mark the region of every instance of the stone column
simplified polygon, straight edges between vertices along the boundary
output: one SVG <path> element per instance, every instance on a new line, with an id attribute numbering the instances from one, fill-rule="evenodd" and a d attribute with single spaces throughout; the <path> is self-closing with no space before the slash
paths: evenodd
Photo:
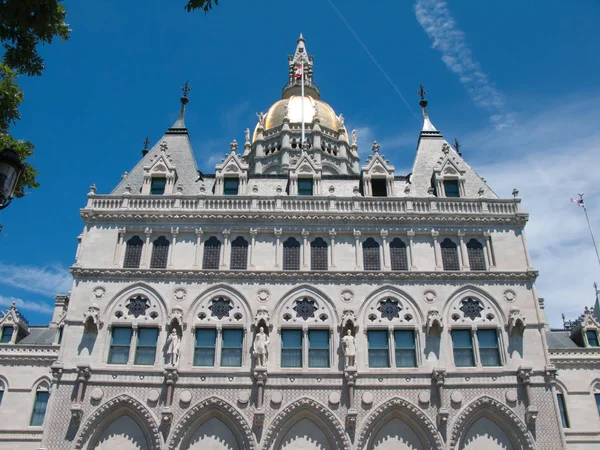
<path id="1" fill-rule="evenodd" d="M 176 244 L 177 236 L 179 232 L 179 228 L 178 227 L 174 228 L 172 226 L 171 231 L 171 236 L 172 238 L 171 245 L 169 245 L 167 263 L 167 267 L 171 268 L 172 266 L 173 268 L 173 254 L 174 248 Z"/>
<path id="2" fill-rule="evenodd" d="M 165 367 L 164 372 L 164 381 L 166 385 L 166 392 L 165 396 L 164 407 L 161 413 L 162 421 L 167 424 L 172 422 L 173 413 L 171 408 L 173 400 L 175 384 L 178 378 L 178 372 L 177 368 L 173 367 Z"/>
<path id="3" fill-rule="evenodd" d="M 383 271 L 389 270 L 387 244 L 388 231 L 382 229 L 380 232 L 382 244 L 381 261 L 381 266 Z"/>
<path id="4" fill-rule="evenodd" d="M 303 238 L 302 257 L 302 261 L 301 270 L 305 271 L 310 270 L 310 266 L 309 263 L 310 259 L 309 250 L 309 245 L 308 238 L 310 233 L 304 229 L 303 229 L 301 233 L 301 234 Z"/>
<path id="5" fill-rule="evenodd" d="M 223 230 L 222 235 L 223 233 L 223 244 L 221 248 L 220 263 L 220 269 L 225 270 L 229 269 L 228 253 L 229 255 L 229 242 L 230 230 Z"/>
<path id="6" fill-rule="evenodd" d="M 531 383 L 530 376 L 531 378 L 532 367 L 523 365 L 521 365 L 517 371 L 517 378 L 520 383 L 525 387 L 524 398 L 524 404 L 526 408 L 525 418 L 527 423 L 535 423 L 539 410 L 535 406 L 531 404 L 533 399 L 531 389 Z"/>
<path id="7" fill-rule="evenodd" d="M 256 237 L 258 233 L 258 229 L 250 229 L 251 243 L 249 249 L 249 267 L 254 269 L 255 265 L 253 263 L 253 256 L 254 250 L 256 243 Z"/>
<path id="8" fill-rule="evenodd" d="M 464 242 L 465 231 L 460 231 L 458 232 L 460 252 L 461 262 L 461 271 L 465 271 L 470 269 L 466 247 L 466 245 Z"/>
<path id="9" fill-rule="evenodd" d="M 199 267 L 200 263 L 200 257 L 203 253 L 203 232 L 202 228 L 199 228 L 195 230 L 195 232 L 197 237 L 194 261 L 194 267 Z"/>
<path id="10" fill-rule="evenodd" d="M 439 237 L 439 232 L 432 229 L 431 234 L 434 247 L 435 270 L 438 271 L 443 270 L 440 244 L 438 239 Z"/>
<path id="11" fill-rule="evenodd" d="M 144 248 L 143 246 L 142 265 L 141 263 L 142 268 L 149 268 L 151 255 L 151 240 L 152 230 L 148 228 L 146 228 L 144 232 L 146 237 Z"/>
<path id="12" fill-rule="evenodd" d="M 85 386 L 91 375 L 91 367 L 87 364 L 77 365 L 77 383 L 76 396 L 75 403 L 72 405 L 71 410 L 72 417 L 79 421 L 83 415 L 83 409 L 82 405 L 85 388 Z"/>
<path id="13" fill-rule="evenodd" d="M 280 265 L 279 263 L 280 243 L 280 239 L 282 234 L 282 230 L 281 228 L 279 229 L 274 229 L 274 234 L 276 238 L 275 251 L 275 263 L 274 267 L 279 269 Z"/>
<path id="14" fill-rule="evenodd" d="M 134 361 L 135 353 L 135 344 L 137 343 L 137 339 L 138 329 L 137 324 L 133 324 L 132 329 L 132 334 L 130 343 L 128 360 L 127 364 L 132 365 Z M 134 347 L 133 352 L 131 347 Z"/>
<path id="15" fill-rule="evenodd" d="M 362 270 L 362 264 L 360 260 L 360 241 L 361 233 L 359 230 L 355 230 L 354 229 L 353 234 L 355 241 L 355 271 L 359 271 Z"/>
<path id="16" fill-rule="evenodd" d="M 413 271 L 417 270 L 417 266 L 414 263 L 414 241 L 415 233 L 413 230 L 409 230 L 407 233 L 408 238 L 409 242 L 408 249 L 408 258 L 409 270 Z"/>
<path id="17" fill-rule="evenodd" d="M 356 367 L 351 368 L 346 368 L 344 371 L 344 377 L 346 381 L 348 389 L 348 409 L 346 419 L 346 427 L 350 429 L 355 429 L 356 423 L 358 413 L 355 407 L 354 403 L 355 385 L 358 375 Z"/>
<path id="18" fill-rule="evenodd" d="M 115 250 L 114 259 L 114 263 L 115 267 L 120 265 L 120 260 L 121 250 L 123 246 L 124 237 L 126 232 L 126 228 L 120 228 L 122 229 L 118 229 L 118 241 Z M 79 255 L 77 253 L 76 258 L 77 261 Z M 79 251 L 79 244 L 78 246 L 78 253 Z M 78 237 L 79 242 L 81 242 L 79 238 Z"/>
<path id="19" fill-rule="evenodd" d="M 330 248 L 331 246 L 330 255 L 330 268 L 332 269 L 336 267 L 335 262 L 335 243 L 336 233 L 335 229 L 333 229 L 329 231 L 330 241 Z"/>
<path id="20" fill-rule="evenodd" d="M 432 380 L 437 387 L 438 391 L 439 398 L 438 421 L 438 425 L 442 426 L 446 425 L 449 416 L 449 412 L 445 405 L 444 392 L 444 388 L 446 373 L 446 368 L 437 368 L 437 367 L 433 369 L 432 376 Z"/>
<path id="21" fill-rule="evenodd" d="M 483 233 L 486 241 L 486 251 L 488 259 L 489 267 L 491 268 L 496 266 L 495 255 L 492 243 L 491 237 L 491 233 L 488 231 Z"/>

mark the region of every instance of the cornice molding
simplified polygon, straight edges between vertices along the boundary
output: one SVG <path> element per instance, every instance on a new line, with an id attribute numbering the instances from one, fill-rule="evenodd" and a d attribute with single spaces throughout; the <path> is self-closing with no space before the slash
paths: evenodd
<path id="1" fill-rule="evenodd" d="M 45 363 L 49 365 L 55 360 L 57 359 L 59 352 L 59 346 L 21 346 L 17 345 L 8 345 L 0 347 L 0 363 L 17 362 L 24 364 L 30 363 L 35 364 Z"/>
<path id="2" fill-rule="evenodd" d="M 305 271 L 251 271 L 203 270 L 181 269 L 139 269 L 117 268 L 84 268 L 73 265 L 70 270 L 75 279 L 119 278 L 170 279 L 216 280 L 286 281 L 301 282 L 299 281 L 339 280 L 368 281 L 372 280 L 385 281 L 395 281 L 399 280 L 412 281 L 479 281 L 502 282 L 534 282 L 538 275 L 538 271 L 504 272 L 479 271 L 467 272 L 431 272 L 417 271 L 395 272 L 363 272 L 331 271 L 327 272 Z"/>

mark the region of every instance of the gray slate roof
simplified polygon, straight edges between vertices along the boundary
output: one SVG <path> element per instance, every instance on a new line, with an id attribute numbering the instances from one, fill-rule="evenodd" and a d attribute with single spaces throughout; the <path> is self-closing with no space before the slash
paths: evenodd
<path id="1" fill-rule="evenodd" d="M 17 345 L 52 345 L 55 340 L 56 334 L 59 330 L 57 328 L 41 327 L 29 327 L 30 334 L 18 342 Z"/>
<path id="2" fill-rule="evenodd" d="M 549 349 L 576 349 L 580 348 L 571 340 L 570 336 L 571 332 L 563 330 L 552 330 L 546 332 L 546 337 Z"/>

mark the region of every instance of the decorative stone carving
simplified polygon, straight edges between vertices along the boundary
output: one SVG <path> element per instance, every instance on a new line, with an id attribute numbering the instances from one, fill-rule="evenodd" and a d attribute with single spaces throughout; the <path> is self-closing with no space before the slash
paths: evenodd
<path id="1" fill-rule="evenodd" d="M 179 398 L 180 402 L 186 405 L 190 403 L 192 399 L 192 394 L 189 390 L 185 390 L 180 393 Z"/>
<path id="2" fill-rule="evenodd" d="M 354 298 L 354 293 L 352 290 L 348 289 L 344 289 L 341 293 L 341 300 L 345 302 L 351 302 Z"/>
<path id="3" fill-rule="evenodd" d="M 88 309 L 88 310 L 83 316 L 84 329 L 84 333 L 97 333 L 102 325 L 100 318 L 100 309 L 96 304 L 92 304 Z"/>
<path id="4" fill-rule="evenodd" d="M 374 399 L 374 395 L 372 393 L 368 392 L 367 392 L 363 394 L 361 399 L 363 404 L 367 406 L 369 406 L 372 404 Z"/>
<path id="5" fill-rule="evenodd" d="M 269 336 L 264 332 L 264 328 L 260 327 L 254 339 L 253 346 L 253 354 L 255 361 L 256 366 L 261 367 L 266 367 L 268 359 L 268 346 L 270 343 Z"/>
<path id="6" fill-rule="evenodd" d="M 426 302 L 431 303 L 435 302 L 437 298 L 437 295 L 435 291 L 428 289 L 430 290 L 425 290 L 423 293 L 423 298 Z"/>
<path id="7" fill-rule="evenodd" d="M 97 387 L 91 391 L 91 395 L 90 396 L 93 401 L 99 401 L 103 398 L 104 394 L 103 390 L 101 388 Z"/>
<path id="8" fill-rule="evenodd" d="M 238 393 L 237 401 L 242 405 L 245 405 L 249 403 L 250 397 L 249 393 L 246 391 L 242 391 Z"/>
<path id="9" fill-rule="evenodd" d="M 521 313 L 519 309 L 511 309 L 509 313 L 508 326 L 509 334 L 512 335 L 522 336 L 524 332 L 526 326 L 525 317 Z"/>
<path id="10" fill-rule="evenodd" d="M 439 337 L 443 330 L 443 321 L 440 312 L 435 308 L 431 308 L 427 314 L 427 320 L 426 324 L 427 330 L 427 335 L 431 337 Z"/>
<path id="11" fill-rule="evenodd" d="M 170 365 L 174 366 L 178 365 L 179 361 L 180 347 L 181 341 L 179 336 L 175 327 L 173 327 L 167 339 L 167 359 L 166 363 Z"/>
<path id="12" fill-rule="evenodd" d="M 429 404 L 430 400 L 431 400 L 431 396 L 430 392 L 426 391 L 423 391 L 419 393 L 418 398 L 419 403 L 424 404 Z"/>
<path id="13" fill-rule="evenodd" d="M 349 328 L 352 330 L 353 334 L 357 331 L 358 328 L 357 323 L 357 319 L 354 311 L 350 310 L 344 310 L 342 315 L 341 326 L 342 331 L 343 331 Z"/>
<path id="14" fill-rule="evenodd" d="M 212 316 L 216 316 L 218 319 L 222 319 L 224 317 L 229 317 L 229 314 L 233 307 L 231 303 L 231 300 L 223 298 L 224 297 L 220 297 L 213 300 L 211 304 L 208 308 L 211 312 Z"/>
<path id="15" fill-rule="evenodd" d="M 388 298 L 382 301 L 381 301 L 377 309 L 381 314 L 381 318 L 386 318 L 391 321 L 394 319 L 399 317 L 399 314 L 402 309 L 402 307 L 397 300 L 392 299 Z"/>
<path id="16" fill-rule="evenodd" d="M 341 397 L 340 393 L 338 392 L 331 392 L 328 398 L 329 403 L 332 405 L 336 406 L 340 403 Z"/>
<path id="17" fill-rule="evenodd" d="M 268 311 L 266 307 L 260 306 L 254 318 L 254 324 L 255 328 L 259 328 L 262 324 L 267 330 L 271 330 L 272 326 L 270 320 L 270 316 Z"/>
<path id="18" fill-rule="evenodd" d="M 283 401 L 283 397 L 281 393 L 282 392 L 276 391 L 271 394 L 271 400 L 270 400 L 273 405 L 277 406 L 281 405 L 282 401 Z"/>
<path id="19" fill-rule="evenodd" d="M 187 291 L 183 288 L 179 287 L 180 288 L 176 288 L 173 292 L 173 296 L 176 301 L 184 301 L 187 295 Z"/>
<path id="20" fill-rule="evenodd" d="M 257 300 L 261 302 L 266 302 L 270 299 L 270 295 L 271 295 L 268 289 L 259 289 L 257 292 L 256 297 L 257 295 Z"/>
<path id="21" fill-rule="evenodd" d="M 343 336 L 342 341 L 342 346 L 344 354 L 345 360 L 345 368 L 355 367 L 356 349 L 356 342 L 351 329 L 348 329 L 345 336 Z"/>
<path id="22" fill-rule="evenodd" d="M 143 296 L 138 295 L 127 300 L 126 306 L 128 310 L 129 314 L 133 315 L 136 319 L 140 316 L 145 316 L 146 312 L 150 307 L 149 300 Z"/>
<path id="23" fill-rule="evenodd" d="M 297 316 L 305 320 L 313 317 L 318 308 L 315 301 L 307 298 L 305 298 L 296 301 L 296 305 L 292 309 L 296 312 Z"/>
<path id="24" fill-rule="evenodd" d="M 105 294 L 106 292 L 105 288 L 101 286 L 94 287 L 93 294 L 96 299 L 98 299 L 102 298 Z"/>
<path id="25" fill-rule="evenodd" d="M 509 289 L 508 289 L 504 291 L 503 296 L 505 301 L 510 302 L 514 302 L 516 299 L 516 294 L 513 290 Z"/>
<path id="26" fill-rule="evenodd" d="M 518 398 L 517 393 L 518 392 L 514 389 L 510 389 L 506 391 L 505 396 L 507 402 L 510 403 L 516 403 Z"/>
<path id="27" fill-rule="evenodd" d="M 178 328 L 182 330 L 188 325 L 184 322 L 183 313 L 183 309 L 178 306 L 174 306 L 169 315 L 167 323 L 168 323 L 168 327 L 172 330 Z"/>
<path id="28" fill-rule="evenodd" d="M 474 320 L 481 317 L 481 312 L 484 309 L 480 301 L 469 297 L 461 301 L 460 311 L 462 311 L 465 317 L 469 318 L 472 320 Z"/>
<path id="29" fill-rule="evenodd" d="M 148 392 L 146 396 L 147 401 L 151 403 L 157 403 L 160 397 L 160 393 L 158 390 L 154 389 L 153 389 L 149 391 Z"/>
<path id="30" fill-rule="evenodd" d="M 461 392 L 457 391 L 453 391 L 451 395 L 451 402 L 454 404 L 459 405 L 461 404 L 463 400 L 463 396 Z"/>

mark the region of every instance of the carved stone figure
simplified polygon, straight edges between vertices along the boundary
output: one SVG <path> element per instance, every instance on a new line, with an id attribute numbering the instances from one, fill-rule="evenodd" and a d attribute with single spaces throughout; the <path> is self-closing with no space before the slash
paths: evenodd
<path id="1" fill-rule="evenodd" d="M 349 328 L 346 335 L 342 339 L 342 345 L 344 353 L 345 359 L 345 368 L 354 367 L 355 365 L 356 348 L 356 344 L 354 336 L 353 337 L 352 332 Z"/>
<path id="2" fill-rule="evenodd" d="M 248 128 L 246 128 L 245 133 L 245 141 L 246 143 L 250 143 L 250 129 Z"/>
<path id="3" fill-rule="evenodd" d="M 264 332 L 264 328 L 260 327 L 258 332 L 255 337 L 253 347 L 254 348 L 253 355 L 255 358 L 256 366 L 260 366 L 265 367 L 267 363 L 268 359 L 268 346 L 270 342 L 268 335 Z"/>
<path id="4" fill-rule="evenodd" d="M 264 123 L 265 115 L 262 111 L 259 113 L 257 113 L 258 120 L 259 122 L 259 126 L 263 128 L 264 128 Z"/>
<path id="5" fill-rule="evenodd" d="M 180 339 L 175 328 L 173 328 L 167 340 L 167 363 L 172 365 L 176 365 L 179 361 L 180 345 Z"/>
<path id="6" fill-rule="evenodd" d="M 352 145 L 355 146 L 357 145 L 357 138 L 356 129 L 353 129 L 351 135 L 352 141 Z"/>
<path id="7" fill-rule="evenodd" d="M 344 126 L 345 119 L 343 115 L 344 114 L 340 114 L 338 117 L 339 123 L 340 128 Z"/>

